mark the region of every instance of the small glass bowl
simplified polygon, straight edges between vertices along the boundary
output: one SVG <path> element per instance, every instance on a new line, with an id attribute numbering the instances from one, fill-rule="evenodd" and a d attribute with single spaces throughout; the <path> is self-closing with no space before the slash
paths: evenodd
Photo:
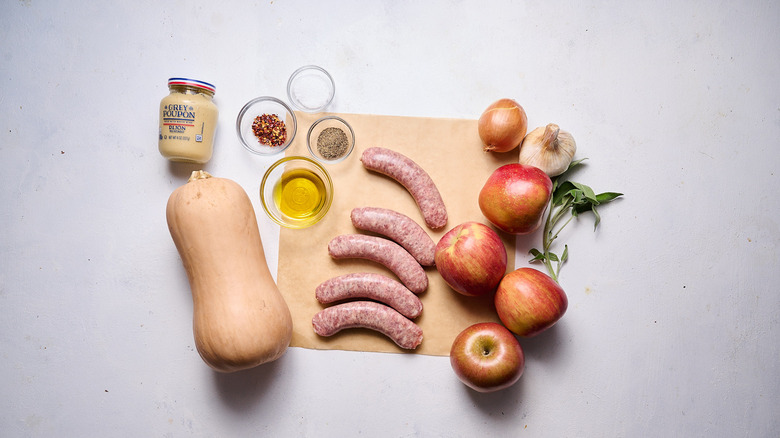
<path id="1" fill-rule="evenodd" d="M 289 156 L 276 161 L 264 174 L 260 188 L 260 197 L 264 211 L 276 223 L 286 228 L 299 229 L 308 227 L 317 223 L 325 216 L 331 205 L 334 194 L 334 189 L 332 181 L 328 172 L 321 164 L 310 158 L 301 156 Z"/>
<path id="2" fill-rule="evenodd" d="M 287 89 L 288 99 L 295 108 L 305 112 L 312 113 L 320 112 L 329 106 L 333 99 L 335 94 L 335 85 L 333 79 L 327 71 L 320 67 L 315 65 L 308 65 L 300 68 L 295 71 L 288 80 Z"/>
<path id="3" fill-rule="evenodd" d="M 336 116 L 326 116 L 314 122 L 308 131 L 307 138 L 307 147 L 312 156 L 320 162 L 332 164 L 342 161 L 350 155 L 355 145 L 355 135 L 351 126 L 343 119 Z M 328 128 L 336 128 L 340 130 L 345 134 L 347 143 L 346 150 L 341 154 L 337 156 L 332 156 L 318 147 L 318 140 L 322 132 Z"/>
<path id="4" fill-rule="evenodd" d="M 294 113 L 290 107 L 282 101 L 276 98 L 268 96 L 262 96 L 249 101 L 240 111 L 237 118 L 236 125 L 237 134 L 243 146 L 252 153 L 260 155 L 274 155 L 285 151 L 292 143 L 297 131 L 297 121 Z M 285 123 L 286 133 L 286 142 L 277 146 L 272 146 L 261 143 L 255 134 L 252 128 L 255 118 L 264 114 L 275 115 Z"/>

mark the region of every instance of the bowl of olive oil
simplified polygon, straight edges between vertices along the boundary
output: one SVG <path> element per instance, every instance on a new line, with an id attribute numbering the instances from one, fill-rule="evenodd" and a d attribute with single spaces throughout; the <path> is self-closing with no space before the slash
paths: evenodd
<path id="1" fill-rule="evenodd" d="M 332 202 L 334 189 L 332 181 L 329 174 L 323 166 L 311 158 L 300 156 L 288 156 L 277 161 L 269 167 L 263 177 L 260 189 L 260 196 L 263 208 L 267 214 L 273 221 L 282 226 L 295 229 L 306 228 L 320 221 L 327 213 Z"/>

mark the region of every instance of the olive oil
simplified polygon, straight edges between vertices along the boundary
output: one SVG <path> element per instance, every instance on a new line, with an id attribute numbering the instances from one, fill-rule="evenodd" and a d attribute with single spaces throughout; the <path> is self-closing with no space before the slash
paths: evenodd
<path id="1" fill-rule="evenodd" d="M 317 174 L 307 169 L 294 169 L 284 173 L 274 189 L 273 196 L 275 203 L 283 215 L 295 220 L 304 220 L 314 216 L 324 207 L 326 199 L 326 190 L 324 182 Z"/>

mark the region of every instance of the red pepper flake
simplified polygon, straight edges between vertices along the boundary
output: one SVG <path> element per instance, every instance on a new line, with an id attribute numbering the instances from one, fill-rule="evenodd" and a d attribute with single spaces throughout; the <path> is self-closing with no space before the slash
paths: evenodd
<path id="1" fill-rule="evenodd" d="M 262 114 L 255 118 L 252 125 L 252 130 L 260 143 L 272 147 L 279 146 L 285 143 L 287 139 L 286 125 L 276 114 Z"/>

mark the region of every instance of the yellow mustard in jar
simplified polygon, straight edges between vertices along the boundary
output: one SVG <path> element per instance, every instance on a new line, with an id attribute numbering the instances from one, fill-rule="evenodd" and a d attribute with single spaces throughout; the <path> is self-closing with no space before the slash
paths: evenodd
<path id="1" fill-rule="evenodd" d="M 159 142 L 158 147 L 161 155 L 172 161 L 199 163 L 205 163 L 211 158 L 213 151 L 213 145 L 218 117 L 218 110 L 216 104 L 212 101 L 216 88 L 211 84 L 198 80 L 183 78 L 170 78 L 168 81 L 169 95 L 162 99 L 160 104 L 159 133 Z"/>

